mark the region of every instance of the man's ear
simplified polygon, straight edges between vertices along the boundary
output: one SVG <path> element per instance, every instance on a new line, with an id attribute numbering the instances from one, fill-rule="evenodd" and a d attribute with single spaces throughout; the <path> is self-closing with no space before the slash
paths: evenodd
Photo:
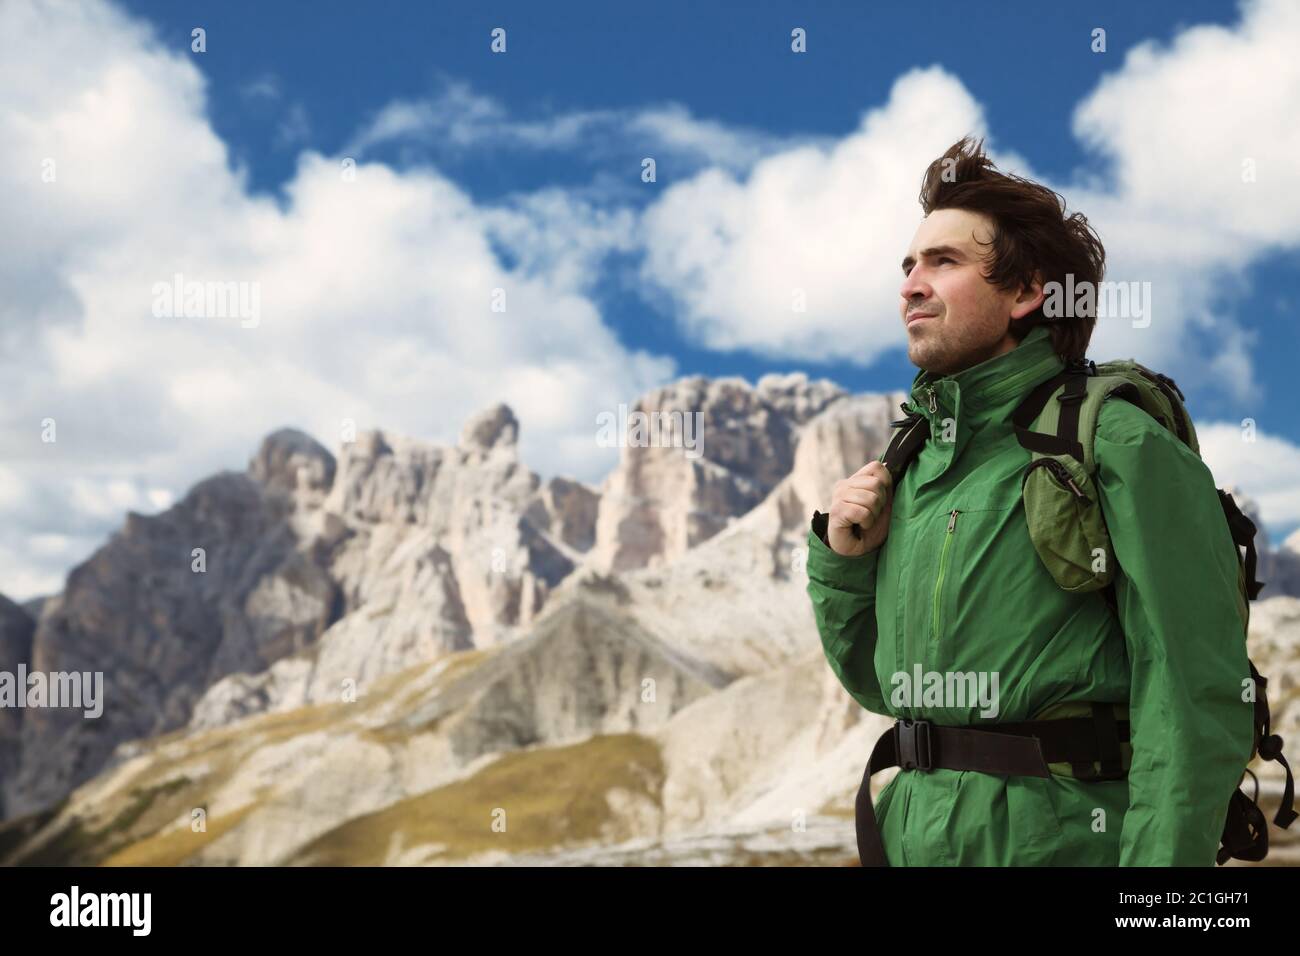
<path id="1" fill-rule="evenodd" d="M 1010 314 L 1012 319 L 1020 319 L 1030 314 L 1040 307 L 1045 298 L 1043 287 L 1044 283 L 1041 271 L 1036 271 L 1031 286 L 1023 287 L 1016 299 Z"/>

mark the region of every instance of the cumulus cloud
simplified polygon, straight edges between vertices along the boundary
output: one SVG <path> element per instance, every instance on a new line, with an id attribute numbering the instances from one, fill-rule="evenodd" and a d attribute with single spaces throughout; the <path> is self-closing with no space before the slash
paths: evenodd
<path id="1" fill-rule="evenodd" d="M 1285 0 L 1252 0 L 1241 5 L 1241 22 L 1233 27 L 1197 26 L 1181 31 L 1167 46 L 1151 40 L 1130 49 L 1120 70 L 1105 77 L 1074 113 L 1074 131 L 1081 141 L 1106 161 L 1106 185 L 1076 191 L 1077 202 L 1102 229 L 1114 278 L 1151 282 L 1154 304 L 1151 325 L 1140 329 L 1125 321 L 1099 323 L 1095 352 L 1149 357 L 1194 382 L 1212 379 L 1224 382 L 1238 401 L 1258 402 L 1262 396 L 1252 388 L 1250 355 L 1257 340 L 1232 308 L 1247 285 L 1246 269 L 1265 255 L 1300 244 L 1300 197 L 1292 187 L 1300 171 L 1300 124 L 1277 121 L 1294 114 L 1300 95 L 1300 63 L 1293 54 L 1300 37 L 1300 7 Z"/>
<path id="2" fill-rule="evenodd" d="M 245 462 L 262 434 L 292 423 L 336 448 L 344 419 L 451 444 L 466 416 L 502 399 L 521 417 L 521 455 L 535 469 L 598 481 L 618 454 L 595 446 L 595 416 L 672 375 L 672 360 L 623 349 L 582 287 L 606 244 L 627 225 L 556 193 L 498 207 L 481 207 L 433 168 L 399 172 L 376 162 L 345 169 L 339 158 L 303 151 L 282 202 L 252 194 L 207 120 L 205 82 L 184 51 L 166 50 L 149 29 L 102 3 L 57 6 L 17 1 L 0 6 L 0 170 L 11 228 L 0 236 L 0 277 L 13 294 L 0 304 L 4 338 L 0 369 L 7 386 L 0 427 L 8 454 L 0 489 L 6 520 L 0 539 L 0 589 L 17 597 L 58 589 L 72 543 L 100 542 L 128 508 L 152 512 L 203 476 Z M 246 284 L 259 290 L 260 320 L 252 326 L 229 314 L 192 318 L 155 315 L 155 285 L 186 281 Z M 505 267 L 494 245 L 515 246 L 517 264 Z"/>
<path id="3" fill-rule="evenodd" d="M 916 200 L 921 170 L 964 132 L 985 133 L 982 110 L 962 84 L 938 67 L 909 72 L 895 82 L 884 105 L 866 113 L 856 131 L 828 148 L 810 145 L 764 157 L 743 178 L 714 167 L 671 187 L 643 215 L 644 279 L 672 297 L 677 319 L 688 337 L 703 347 L 721 350 L 747 349 L 772 357 L 782 356 L 815 361 L 849 360 L 866 365 L 905 342 L 897 310 L 900 259 L 921 216 Z"/>
<path id="4" fill-rule="evenodd" d="M 1270 527 L 1271 546 L 1276 547 L 1288 531 L 1300 525 L 1300 487 L 1296 479 L 1300 472 L 1300 448 L 1284 439 L 1256 428 L 1230 423 L 1197 425 L 1197 435 L 1202 455 L 1220 487 L 1234 486 L 1244 489 L 1259 505 L 1260 513 Z"/>
<path id="5" fill-rule="evenodd" d="M 1300 98 L 1300 62 L 1292 53 L 1300 38 L 1300 6 L 1281 0 L 1245 3 L 1240 25 L 1186 28 L 1167 47 L 1151 41 L 1136 47 L 1076 108 L 1073 131 L 1107 170 L 1069 183 L 1055 183 L 989 138 L 986 146 L 999 167 L 1047 183 L 1088 216 L 1107 246 L 1109 281 L 1151 283 L 1151 318 L 1102 318 L 1093 337 L 1093 355 L 1132 357 L 1194 383 L 1213 376 L 1223 380 L 1238 401 L 1259 400 L 1250 387 L 1252 335 L 1233 312 L 1249 266 L 1265 254 L 1300 244 L 1300 195 L 1291 187 L 1300 172 L 1300 124 L 1279 124 Z M 644 214 L 645 281 L 670 300 L 675 317 L 690 340 L 706 348 L 752 350 L 764 355 L 870 364 L 891 349 L 905 347 L 906 337 L 898 316 L 899 261 L 922 214 L 916 199 L 924 166 L 964 134 L 988 136 L 982 109 L 959 79 L 937 66 L 910 72 L 896 80 L 885 103 L 866 112 L 854 133 L 827 147 L 798 147 L 765 156 L 741 175 L 711 168 L 673 186 Z"/>

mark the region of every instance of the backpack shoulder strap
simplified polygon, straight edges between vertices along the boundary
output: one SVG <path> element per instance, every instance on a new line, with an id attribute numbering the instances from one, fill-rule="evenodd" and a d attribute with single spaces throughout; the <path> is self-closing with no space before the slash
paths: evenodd
<path id="1" fill-rule="evenodd" d="M 1173 381 L 1148 371 L 1130 359 L 1100 364 L 1090 361 L 1070 362 L 1056 375 L 1037 385 L 1009 415 L 1018 442 L 1030 452 L 1030 462 L 1021 485 L 1033 545 L 1059 585 L 1068 592 L 1098 590 L 1114 615 L 1119 616 L 1111 543 L 1100 506 L 1100 494 L 1096 482 L 1095 437 L 1103 404 L 1114 396 L 1136 405 L 1166 426 L 1182 422 L 1181 436 L 1195 437 L 1189 417 L 1183 410 Z M 1060 498 L 1057 488 L 1067 488 L 1074 497 L 1073 505 Z"/>
<path id="2" fill-rule="evenodd" d="M 1090 361 L 1072 363 L 1056 376 L 1043 382 L 1032 391 L 1010 415 L 1018 442 L 1036 457 L 1071 458 L 1090 477 L 1096 470 L 1093 442 L 1102 404 L 1112 396 L 1123 398 L 1145 408 L 1143 390 L 1135 380 L 1135 375 L 1118 363 L 1105 363 L 1099 366 Z"/>
<path id="3" fill-rule="evenodd" d="M 894 487 L 897 488 L 906 469 L 929 437 L 929 421 L 924 415 L 910 410 L 906 402 L 899 405 L 907 417 L 890 423 L 896 429 L 889 444 L 880 459 L 890 473 Z"/>

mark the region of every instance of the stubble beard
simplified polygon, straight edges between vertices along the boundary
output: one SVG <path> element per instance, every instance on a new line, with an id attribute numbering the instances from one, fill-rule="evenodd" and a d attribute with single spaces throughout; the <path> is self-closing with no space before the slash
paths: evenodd
<path id="1" fill-rule="evenodd" d="M 952 336 L 943 334 L 942 321 L 945 317 L 940 317 L 938 329 L 934 319 L 927 320 L 923 323 L 926 327 L 913 332 L 909 330 L 909 360 L 917 367 L 937 376 L 951 375 L 985 361 L 994 355 L 997 343 L 988 343 L 982 347 L 953 341 Z"/>

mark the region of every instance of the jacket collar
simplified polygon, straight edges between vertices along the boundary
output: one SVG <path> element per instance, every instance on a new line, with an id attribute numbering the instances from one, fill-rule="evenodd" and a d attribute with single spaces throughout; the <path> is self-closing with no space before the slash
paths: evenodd
<path id="1" fill-rule="evenodd" d="M 932 425 L 950 415 L 970 426 L 976 426 L 993 417 L 1005 417 L 1032 388 L 1061 371 L 1066 364 L 1054 350 L 1049 329 L 1045 324 L 1032 328 L 1018 346 L 1007 352 L 950 375 L 936 376 L 924 370 L 917 372 L 910 393 L 916 409 L 931 419 Z M 931 390 L 933 394 L 935 409 L 931 411 Z"/>

